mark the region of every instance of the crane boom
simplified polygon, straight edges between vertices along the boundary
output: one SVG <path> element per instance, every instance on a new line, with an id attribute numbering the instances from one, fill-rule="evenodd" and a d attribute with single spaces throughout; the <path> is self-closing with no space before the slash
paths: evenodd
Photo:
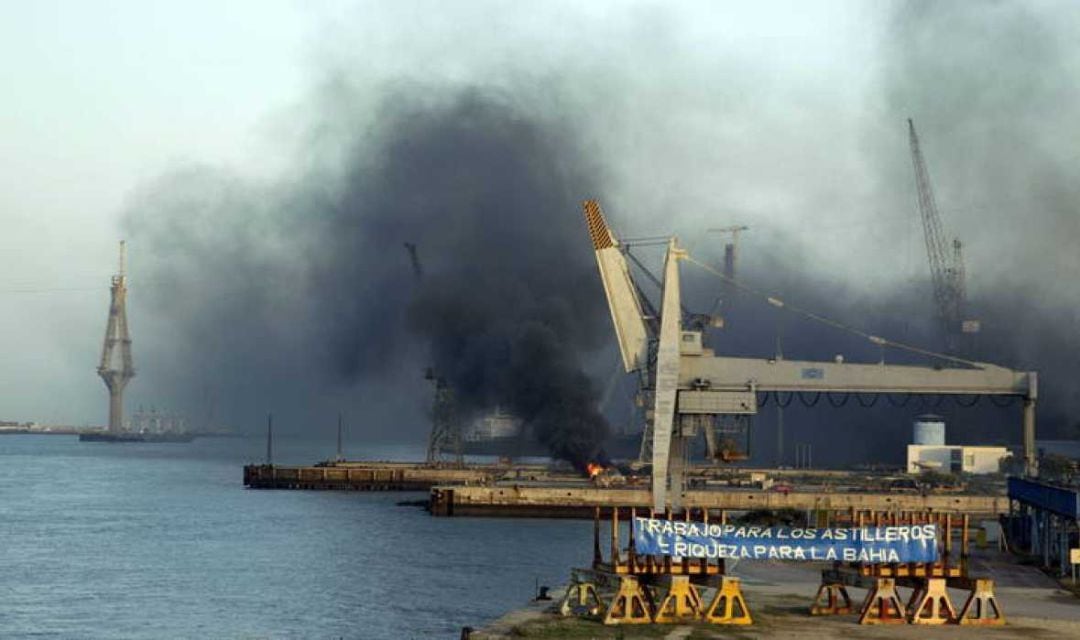
<path id="1" fill-rule="evenodd" d="M 423 269 L 418 256 L 417 246 L 415 243 L 405 242 L 403 245 L 409 254 L 410 260 L 414 274 L 418 281 L 423 279 Z"/>
<path id="2" fill-rule="evenodd" d="M 625 370 L 629 372 L 641 369 L 646 366 L 649 332 L 635 286 L 629 272 L 629 268 L 614 235 L 606 224 L 598 200 L 586 200 L 583 205 L 586 222 L 593 245 L 603 285 L 608 302 Z"/>

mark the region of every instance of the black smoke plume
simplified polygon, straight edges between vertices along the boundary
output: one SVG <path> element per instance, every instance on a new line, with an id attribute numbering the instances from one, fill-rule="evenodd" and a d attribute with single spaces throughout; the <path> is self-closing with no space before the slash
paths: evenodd
<path id="1" fill-rule="evenodd" d="M 274 405 L 299 421 L 324 411 L 314 407 L 333 393 L 346 396 L 349 389 L 395 382 L 396 405 L 429 406 L 432 392 L 421 376 L 427 364 L 449 383 L 465 418 L 499 406 L 517 415 L 554 455 L 580 465 L 596 455 L 608 430 L 582 360 L 609 336 L 604 300 L 580 211 L 580 200 L 597 192 L 596 170 L 585 158 L 571 122 L 535 115 L 506 95 L 478 90 L 447 93 L 397 90 L 387 97 L 373 123 L 351 146 L 338 176 L 321 169 L 285 189 L 261 187 L 206 168 L 182 170 L 143 190 L 127 220 L 134 245 L 146 245 L 143 269 L 155 318 L 171 336 L 167 347 L 150 345 L 151 368 L 171 368 L 176 386 L 194 403 L 207 388 L 226 399 L 225 414 L 242 424 Z M 416 245 L 424 276 L 415 276 L 403 243 Z"/>
<path id="2" fill-rule="evenodd" d="M 605 310 L 593 259 L 585 245 L 579 202 L 582 194 L 596 192 L 595 178 L 569 131 L 530 117 L 496 97 L 472 91 L 438 107 L 419 106 L 388 113 L 375 147 L 379 159 L 374 167 L 359 161 L 329 225 L 330 229 L 362 228 L 358 237 L 336 237 L 339 259 L 326 275 L 329 282 L 341 284 L 341 274 L 353 272 L 362 280 L 371 268 L 356 256 L 377 254 L 406 242 L 416 245 L 423 273 L 410 291 L 406 326 L 428 344 L 435 374 L 446 379 L 467 416 L 501 405 L 515 415 L 558 457 L 582 465 L 597 454 L 607 426 L 597 409 L 595 389 L 581 367 L 582 356 L 606 337 Z M 385 333 L 379 308 L 358 300 L 349 315 L 336 317 L 329 334 L 341 341 L 335 351 L 340 372 L 349 377 L 376 371 L 388 345 L 370 339 Z M 378 285 L 388 290 L 374 294 L 387 299 L 403 287 L 408 257 L 399 250 L 392 261 L 396 272 Z"/>
<path id="3" fill-rule="evenodd" d="M 917 123 L 946 230 L 964 241 L 972 314 L 984 323 L 975 358 L 1040 373 L 1039 437 L 1078 435 L 1077 351 L 1080 208 L 1074 141 L 1080 116 L 1071 28 L 1061 9 L 1008 1 L 980 4 L 901 2 L 883 11 L 877 59 L 853 63 L 879 71 L 857 98 L 867 106 L 837 125 L 837 112 L 811 101 L 791 103 L 796 119 L 777 116 L 779 99 L 752 75 L 723 74 L 683 52 L 648 20 L 630 41 L 606 66 L 548 69 L 531 58 L 516 67 L 557 79 L 543 101 L 478 88 L 467 92 L 413 86 L 395 90 L 369 86 L 357 94 L 386 96 L 374 106 L 335 90 L 314 112 L 316 127 L 291 164 L 295 175 L 262 183 L 215 168 L 195 167 L 174 172 L 149 185 L 132 201 L 128 216 L 138 384 L 168 390 L 181 406 L 199 407 L 216 398 L 218 419 L 253 428 L 267 409 L 285 414 L 282 424 L 332 423 L 340 407 L 365 417 L 364 435 L 422 440 L 431 393 L 419 375 L 430 364 L 456 387 L 463 405 L 479 411 L 497 404 L 525 415 L 565 458 L 586 456 L 602 430 L 582 364 L 597 345 L 611 346 L 613 337 L 578 210 L 581 198 L 602 195 L 622 236 L 677 232 L 701 258 L 718 240 L 702 229 L 737 222 L 752 227 L 740 249 L 740 277 L 814 311 L 896 340 L 940 349 L 928 272 L 869 284 L 865 271 L 909 273 L 893 236 L 874 246 L 901 215 L 918 227 L 905 127 L 908 116 Z M 947 414 L 950 442 L 1018 442 L 1018 407 L 892 406 L 830 408 L 824 400 L 811 409 L 796 402 L 784 416 L 787 460 L 795 442 L 815 444 L 815 464 L 902 458 L 912 416 L 927 410 Z M 773 353 L 779 329 L 786 357 L 877 361 L 874 346 L 819 326 L 777 319 L 767 303 L 738 300 L 726 329 L 711 336 L 717 352 L 759 356 Z M 753 456 L 764 463 L 775 458 L 775 418 L 768 406 L 754 430 Z M 719 286 L 685 275 L 687 305 L 700 312 L 712 308 Z M 784 181 L 785 157 L 822 156 L 822 167 L 796 162 L 811 177 L 795 187 Z M 828 229 L 832 222 L 862 216 L 866 224 L 843 237 Z M 416 243 L 426 275 L 415 280 L 403 242 Z M 768 216 L 756 195 L 769 192 L 790 211 Z M 848 82 L 840 67 L 821 84 L 823 96 Z M 856 154 L 865 173 L 826 160 Z M 821 269 L 824 254 L 849 259 Z M 889 352 L 889 362 L 924 361 Z M 769 235 L 770 222 L 788 230 Z M 327 139 L 345 147 L 325 150 Z"/>

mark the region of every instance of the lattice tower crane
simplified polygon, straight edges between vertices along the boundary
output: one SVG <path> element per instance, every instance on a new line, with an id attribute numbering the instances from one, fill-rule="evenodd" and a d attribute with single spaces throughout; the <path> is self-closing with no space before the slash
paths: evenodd
<path id="1" fill-rule="evenodd" d="M 444 378 L 438 374 L 434 367 L 428 366 L 425 371 L 425 379 L 433 383 L 435 390 L 432 412 L 432 426 L 429 437 L 426 461 L 432 465 L 444 461 L 443 456 L 449 454 L 453 462 L 459 466 L 463 464 L 463 447 L 459 416 L 453 390 Z M 407 242 L 403 244 L 409 255 L 415 278 L 419 283 L 423 278 L 423 271 L 416 244 Z"/>
<path id="2" fill-rule="evenodd" d="M 965 333 L 972 333 L 978 331 L 978 322 L 965 320 L 966 303 L 965 272 L 963 264 L 961 241 L 953 238 L 951 253 L 944 233 L 928 173 L 913 122 L 908 118 L 910 144 L 916 181 L 918 206 L 922 222 L 930 270 L 932 279 L 937 316 L 943 335 L 946 353 L 957 354 L 961 349 L 962 340 Z"/>

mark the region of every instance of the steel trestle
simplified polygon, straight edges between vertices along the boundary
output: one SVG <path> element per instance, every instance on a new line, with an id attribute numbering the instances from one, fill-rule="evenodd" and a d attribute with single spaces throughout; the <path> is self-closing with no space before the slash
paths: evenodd
<path id="1" fill-rule="evenodd" d="M 722 578 L 721 585 L 704 616 L 705 621 L 714 624 L 751 625 L 753 621 L 741 590 L 741 581 L 737 578 L 726 577 Z"/>
<path id="2" fill-rule="evenodd" d="M 911 624 L 918 624 L 939 625 L 953 622 L 956 618 L 956 611 L 949 597 L 946 587 L 946 580 L 939 578 L 930 578 L 921 583 L 916 587 L 908 604 L 908 619 Z"/>
<path id="3" fill-rule="evenodd" d="M 619 586 L 603 619 L 604 625 L 635 624 L 648 624 L 653 622 L 654 606 L 649 590 L 643 588 L 635 576 L 621 576 L 619 582 Z"/>

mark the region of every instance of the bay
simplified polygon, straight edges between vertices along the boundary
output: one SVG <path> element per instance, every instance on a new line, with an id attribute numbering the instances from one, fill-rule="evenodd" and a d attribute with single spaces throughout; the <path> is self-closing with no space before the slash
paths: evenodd
<path id="1" fill-rule="evenodd" d="M 200 438 L 191 443 L 80 443 L 75 436 L 0 435 L 0 638 L 457 638 L 462 626 L 483 624 L 531 599 L 535 583 L 553 585 L 565 582 L 571 566 L 584 566 L 591 558 L 591 522 L 473 518 L 432 518 L 421 508 L 396 506 L 397 501 L 424 498 L 422 493 L 258 491 L 242 488 L 242 464 L 263 461 L 266 443 L 260 438 Z M 277 439 L 274 455 L 278 463 L 310 463 L 330 455 L 333 445 Z M 348 453 L 351 459 L 421 459 L 421 449 L 373 444 Z"/>

